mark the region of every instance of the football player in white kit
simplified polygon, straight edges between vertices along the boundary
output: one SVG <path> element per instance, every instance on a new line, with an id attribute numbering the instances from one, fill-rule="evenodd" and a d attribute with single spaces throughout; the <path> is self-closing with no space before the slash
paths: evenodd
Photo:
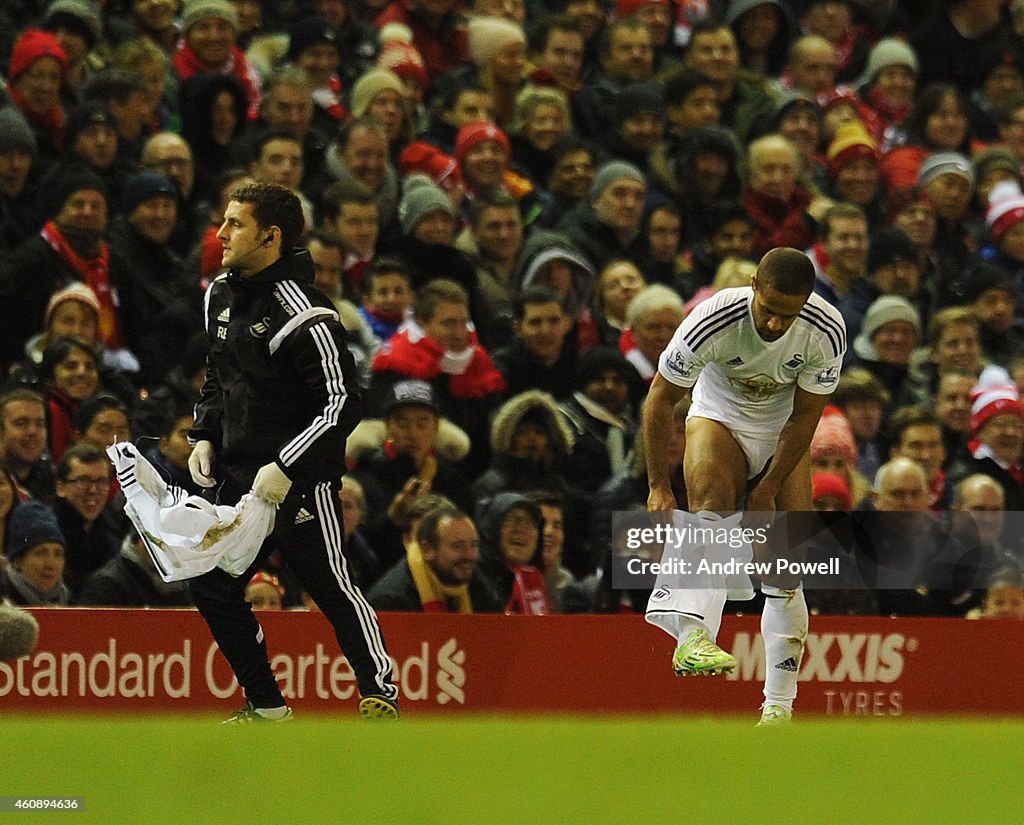
<path id="1" fill-rule="evenodd" d="M 823 409 L 837 384 L 846 342 L 845 325 L 837 309 L 812 291 L 816 274 L 808 257 L 792 247 L 769 250 L 761 261 L 749 287 L 724 289 L 702 303 L 681 323 L 661 357 L 645 406 L 643 429 L 650 485 L 649 512 L 676 510 L 663 445 L 668 443 L 674 405 L 692 395 L 685 433 L 684 474 L 690 511 L 703 526 L 721 527 L 743 517 L 735 513 L 745 495 L 746 512 L 811 511 L 809 444 Z M 790 720 L 809 614 L 798 577 L 779 578 L 765 577 L 762 590 L 766 598 L 761 624 L 766 653 L 766 674 L 761 724 L 783 723 Z M 726 596 L 725 588 L 654 590 L 646 619 L 677 638 L 672 667 L 679 675 L 716 675 L 734 670 L 736 659 L 715 644 Z"/>

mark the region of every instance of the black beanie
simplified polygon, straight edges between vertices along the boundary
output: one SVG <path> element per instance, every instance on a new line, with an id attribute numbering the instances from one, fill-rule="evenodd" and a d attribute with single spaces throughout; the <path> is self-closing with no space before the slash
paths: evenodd
<path id="1" fill-rule="evenodd" d="M 12 562 L 33 548 L 45 543 L 57 543 L 65 547 L 65 542 L 56 515 L 48 506 L 38 501 L 29 501 L 14 507 L 9 516 L 6 552 L 8 559 Z"/>
<path id="2" fill-rule="evenodd" d="M 578 360 L 575 373 L 576 381 L 576 388 L 582 390 L 589 383 L 599 377 L 607 371 L 617 371 L 631 385 L 635 382 L 637 374 L 634 368 L 618 350 L 608 347 L 591 347 Z"/>
<path id="3" fill-rule="evenodd" d="M 866 262 L 866 268 L 869 275 L 873 273 L 883 266 L 902 260 L 920 264 L 920 254 L 918 249 L 906 234 L 898 228 L 890 227 L 878 231 L 872 236 Z"/>

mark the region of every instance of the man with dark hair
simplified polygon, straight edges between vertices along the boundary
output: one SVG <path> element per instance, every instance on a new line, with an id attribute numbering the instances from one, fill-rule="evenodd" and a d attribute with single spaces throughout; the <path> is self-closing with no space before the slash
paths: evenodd
<path id="1" fill-rule="evenodd" d="M 836 307 L 840 299 L 848 293 L 853 283 L 864 276 L 868 249 L 868 217 L 860 207 L 851 203 L 841 202 L 830 208 L 824 215 L 818 227 L 818 234 L 828 260 L 827 264 L 818 274 L 814 290 Z"/>
<path id="2" fill-rule="evenodd" d="M 662 356 L 644 408 L 643 434 L 650 487 L 649 512 L 677 510 L 665 445 L 670 439 L 674 407 L 693 396 L 687 419 L 683 469 L 692 524 L 713 530 L 739 524 L 744 513 L 735 513 L 744 497 L 747 512 L 811 511 L 809 445 L 821 414 L 837 382 L 847 338 L 840 314 L 812 290 L 816 274 L 810 260 L 795 248 L 777 248 L 764 255 L 750 286 L 723 290 L 698 305 L 680 325 Z M 737 660 L 715 644 L 726 595 L 724 587 L 679 590 L 658 587 L 652 595 L 647 614 L 648 620 L 678 639 L 672 667 L 680 675 L 715 675 L 733 671 Z M 790 719 L 807 626 L 807 610 L 799 578 L 765 577 L 762 591 L 766 597 L 762 625 L 768 666 L 762 720 L 767 725 Z M 754 545 L 760 557 L 765 546 Z"/>
<path id="3" fill-rule="evenodd" d="M 502 606 L 490 583 L 479 570 L 480 549 L 478 532 L 471 518 L 453 505 L 443 505 L 426 513 L 419 521 L 415 534 L 419 552 L 411 554 L 399 562 L 378 581 L 369 594 L 370 601 L 377 609 L 451 613 L 495 613 L 501 611 Z"/>
<path id="4" fill-rule="evenodd" d="M 380 224 L 385 227 L 395 218 L 399 197 L 399 178 L 388 157 L 388 139 L 384 127 L 371 117 L 365 116 L 348 121 L 339 130 L 337 139 L 325 149 L 323 170 L 317 181 L 309 182 L 306 190 L 316 205 L 325 190 L 334 181 L 358 181 L 369 189 L 380 210 Z"/>
<path id="5" fill-rule="evenodd" d="M 488 317 L 495 319 L 508 314 L 512 297 L 516 290 L 515 275 L 523 242 L 523 222 L 518 203 L 506 192 L 501 191 L 488 195 L 481 195 L 473 200 L 469 209 L 469 226 L 457 239 L 455 245 L 469 256 L 475 267 L 481 297 Z"/>
<path id="6" fill-rule="evenodd" d="M 250 183 L 233 191 L 218 236 L 223 246 L 222 263 L 229 271 L 215 280 L 206 295 L 206 325 L 211 348 L 207 373 L 189 439 L 195 444 L 188 464 L 193 480 L 205 489 L 220 485 L 220 499 L 236 501 L 251 489 L 256 497 L 279 508 L 274 529 L 257 554 L 252 570 L 275 548 L 280 553 L 333 626 L 338 641 L 353 668 L 361 692 L 360 711 L 366 718 L 398 718 L 397 690 L 391 681 L 392 669 L 376 617 L 350 576 L 343 558 L 342 516 L 338 494 L 344 464 L 344 443 L 360 417 L 362 401 L 344 331 L 328 299 L 313 284 L 313 267 L 307 251 L 292 251 L 302 233 L 304 220 L 298 198 L 283 186 Z M 239 723 L 284 720 L 291 716 L 271 669 L 261 628 L 243 595 L 248 575 L 234 578 L 218 568 L 192 581 L 193 598 L 244 690 L 247 704 L 228 721 Z"/>
<path id="7" fill-rule="evenodd" d="M 86 577 L 101 567 L 117 553 L 121 537 L 116 531 L 113 518 L 105 518 L 113 468 L 103 451 L 93 444 L 81 443 L 66 449 L 57 467 L 57 498 L 54 508 L 65 541 L 65 580 L 73 592 L 77 593 Z"/>
<path id="8" fill-rule="evenodd" d="M 27 388 L 16 388 L 0 397 L 0 460 L 11 472 L 19 486 L 33 498 L 51 502 L 55 493 L 55 474 L 53 466 L 44 456 L 47 448 L 48 440 L 45 400 L 38 392 Z"/>
<path id="9" fill-rule="evenodd" d="M 410 144 L 402 154 L 403 171 L 406 175 L 410 172 L 404 167 L 409 163 L 431 160 L 441 163 L 451 163 L 453 169 L 456 137 L 460 129 L 467 124 L 493 120 L 495 115 L 492 93 L 476 83 L 456 84 L 437 93 L 435 105 L 436 110 L 430 118 L 426 128 L 418 140 Z"/>
<path id="10" fill-rule="evenodd" d="M 83 99 L 100 101 L 108 106 L 115 117 L 120 156 L 138 160 L 141 154 L 146 122 L 150 114 L 145 81 L 140 74 L 121 69 L 105 69 L 91 78 L 83 88 Z"/>
<path id="11" fill-rule="evenodd" d="M 253 154 L 247 165 L 248 172 L 257 182 L 278 183 L 296 193 L 303 176 L 304 164 L 302 141 L 289 132 L 276 129 L 271 129 L 263 132 L 253 145 Z"/>
<path id="12" fill-rule="evenodd" d="M 895 411 L 888 422 L 891 438 L 889 458 L 905 457 L 914 461 L 924 470 L 928 484 L 928 507 L 934 511 L 945 511 L 951 505 L 952 489 L 948 483 L 942 468 L 946 458 L 941 423 L 931 409 L 920 406 L 907 406 Z"/>
<path id="13" fill-rule="evenodd" d="M 302 180 L 304 188 L 321 172 L 327 140 L 325 136 L 337 128 L 337 124 L 328 122 L 327 115 L 319 124 L 313 96 L 313 84 L 305 71 L 294 65 L 287 65 L 275 71 L 268 79 L 259 106 L 260 118 L 236 139 L 232 157 L 241 165 L 246 165 L 256 154 L 257 145 L 265 133 L 270 131 L 287 132 L 300 142 L 305 165 Z"/>
<path id="14" fill-rule="evenodd" d="M 350 300 L 357 301 L 362 289 L 362 282 L 375 257 L 380 236 L 380 209 L 371 191 L 359 181 L 349 179 L 331 184 L 323 193 L 321 205 L 322 226 L 340 239 L 343 251 L 341 294 Z"/>
<path id="15" fill-rule="evenodd" d="M 726 258 L 736 258 L 742 260 L 752 260 L 754 256 L 753 249 L 754 225 L 750 216 L 742 205 L 735 201 L 719 202 L 702 216 L 700 223 L 700 240 L 689 248 L 683 255 L 683 273 L 680 278 L 680 290 L 683 297 L 688 300 L 701 288 L 712 284 L 719 267 Z"/>
<path id="16" fill-rule="evenodd" d="M 527 38 L 528 53 L 534 68 L 529 77 L 530 81 L 538 85 L 545 80 L 549 85 L 552 80 L 568 94 L 573 94 L 581 88 L 580 78 L 584 61 L 585 43 L 583 34 L 575 21 L 565 15 L 545 15 L 529 30 Z"/>
<path id="17" fill-rule="evenodd" d="M 537 285 L 527 287 L 513 300 L 514 338 L 510 344 L 494 353 L 495 364 L 504 377 L 506 384 L 506 399 L 536 388 L 550 393 L 557 399 L 564 399 L 572 395 L 576 347 L 565 344 L 573 324 L 557 294 L 548 287 Z"/>
<path id="18" fill-rule="evenodd" d="M 742 72 L 740 68 L 740 56 L 735 35 L 729 25 L 710 16 L 694 25 L 684 59 L 685 67 L 711 80 L 717 85 L 721 115 L 721 124 L 732 131 L 744 145 L 771 114 L 773 107 L 772 99 L 764 79 L 752 73 Z"/>
<path id="19" fill-rule="evenodd" d="M 609 132 L 614 101 L 619 93 L 631 84 L 652 80 L 654 68 L 654 48 L 650 31 L 642 21 L 633 16 L 614 21 L 602 31 L 598 47 L 600 68 L 573 100 L 574 118 L 579 133 L 592 140 L 602 141 Z"/>

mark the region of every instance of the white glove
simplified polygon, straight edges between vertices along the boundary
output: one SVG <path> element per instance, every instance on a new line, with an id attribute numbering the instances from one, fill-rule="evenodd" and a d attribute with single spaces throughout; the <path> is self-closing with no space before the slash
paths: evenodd
<path id="1" fill-rule="evenodd" d="M 196 443 L 189 458 L 188 465 L 192 480 L 201 487 L 208 488 L 214 487 L 217 483 L 212 474 L 213 465 L 215 460 L 215 451 L 213 443 L 204 439 Z"/>
<path id="2" fill-rule="evenodd" d="M 259 469 L 255 477 L 252 489 L 253 493 L 260 499 L 270 504 L 279 505 L 284 501 L 292 484 L 292 482 L 275 462 L 270 462 Z"/>

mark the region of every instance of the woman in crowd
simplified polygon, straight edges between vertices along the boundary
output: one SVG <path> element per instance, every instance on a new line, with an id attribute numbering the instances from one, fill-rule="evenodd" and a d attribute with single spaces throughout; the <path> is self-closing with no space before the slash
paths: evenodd
<path id="1" fill-rule="evenodd" d="M 64 606 L 70 602 L 70 591 L 63 579 L 65 564 L 65 542 L 56 517 L 50 508 L 38 501 L 30 501 L 16 507 L 9 518 L 5 548 L 8 564 L 2 575 L 3 593 L 17 606 Z"/>

